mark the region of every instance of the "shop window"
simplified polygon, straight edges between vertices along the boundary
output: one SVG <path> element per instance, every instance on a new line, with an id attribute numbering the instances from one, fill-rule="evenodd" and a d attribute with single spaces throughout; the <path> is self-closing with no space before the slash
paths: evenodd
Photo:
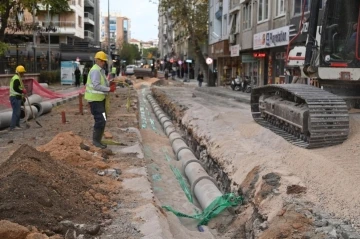
<path id="1" fill-rule="evenodd" d="M 276 3 L 276 16 L 281 16 L 285 14 L 285 5 L 284 7 L 285 3 L 284 5 L 285 0 L 277 0 Z"/>
<path id="2" fill-rule="evenodd" d="M 246 4 L 244 4 L 243 9 L 243 28 L 244 30 L 248 29 L 252 27 L 252 20 L 251 22 L 252 16 L 252 5 L 248 3 Z"/>
<path id="3" fill-rule="evenodd" d="M 271 0 L 258 0 L 258 23 L 264 22 L 265 21 L 269 19 L 269 1 Z"/>

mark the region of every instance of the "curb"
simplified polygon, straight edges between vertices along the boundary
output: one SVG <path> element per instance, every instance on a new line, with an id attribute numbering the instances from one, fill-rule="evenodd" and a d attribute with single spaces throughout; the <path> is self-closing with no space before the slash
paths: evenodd
<path id="1" fill-rule="evenodd" d="M 53 100 L 53 102 L 51 102 L 54 108 L 55 107 L 61 105 L 76 99 L 77 97 L 78 99 L 78 95 L 74 95 L 76 96 L 67 97 L 69 98 Z"/>

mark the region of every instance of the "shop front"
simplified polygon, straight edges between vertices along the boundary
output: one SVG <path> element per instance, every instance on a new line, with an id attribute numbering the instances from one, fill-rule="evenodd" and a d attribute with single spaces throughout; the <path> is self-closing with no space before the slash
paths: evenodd
<path id="1" fill-rule="evenodd" d="M 235 45 L 230 46 L 230 55 L 231 59 L 230 66 L 232 66 L 228 69 L 229 73 L 229 77 L 231 80 L 235 78 L 239 75 L 240 75 L 241 69 L 242 67 L 240 53 L 241 48 L 239 44 Z"/>
<path id="2" fill-rule="evenodd" d="M 284 83 L 285 79 L 285 68 L 286 48 L 289 42 L 289 26 L 283 27 L 264 32 L 258 33 L 254 35 L 254 44 L 253 49 L 257 51 L 254 54 L 258 52 L 264 59 L 263 65 L 266 72 L 263 79 L 264 84 L 280 84 Z"/>
<path id="3" fill-rule="evenodd" d="M 213 64 L 209 66 L 212 71 L 217 73 L 216 77 L 215 75 L 216 82 L 215 82 L 217 86 L 222 85 L 230 84 L 232 64 L 231 59 L 229 48 L 229 42 L 228 40 L 224 40 L 213 44 L 209 46 L 210 48 L 209 53 L 209 57 L 213 59 Z M 216 69 L 214 68 L 216 65 Z"/>

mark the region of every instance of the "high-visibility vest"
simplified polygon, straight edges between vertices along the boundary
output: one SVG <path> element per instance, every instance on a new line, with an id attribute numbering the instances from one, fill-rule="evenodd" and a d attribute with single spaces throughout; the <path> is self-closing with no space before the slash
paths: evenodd
<path id="1" fill-rule="evenodd" d="M 105 94 L 108 94 L 105 92 L 94 90 L 94 88 L 92 82 L 91 75 L 92 71 L 99 71 L 101 76 L 100 84 L 104 86 L 106 86 L 106 80 L 103 74 L 101 74 L 101 68 L 96 63 L 91 69 L 88 75 L 88 77 L 86 85 L 86 89 L 84 98 L 89 101 L 103 101 L 105 98 Z"/>
<path id="2" fill-rule="evenodd" d="M 116 67 L 112 67 L 111 72 L 112 74 L 116 74 Z"/>
<path id="3" fill-rule="evenodd" d="M 10 82 L 10 96 L 18 96 L 20 95 L 21 97 L 22 93 L 19 93 L 14 90 L 14 84 L 15 80 L 19 80 L 20 84 L 20 90 L 23 90 L 24 88 L 22 81 L 19 76 L 18 74 L 15 74 L 12 78 Z"/>

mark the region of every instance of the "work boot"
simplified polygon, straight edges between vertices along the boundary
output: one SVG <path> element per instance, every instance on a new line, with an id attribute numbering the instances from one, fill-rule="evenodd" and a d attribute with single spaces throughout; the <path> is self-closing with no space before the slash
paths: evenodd
<path id="1" fill-rule="evenodd" d="M 101 139 L 103 134 L 103 130 L 99 129 L 94 129 L 93 134 L 93 145 L 99 148 L 104 149 L 107 147 L 107 146 L 101 143 Z"/>

